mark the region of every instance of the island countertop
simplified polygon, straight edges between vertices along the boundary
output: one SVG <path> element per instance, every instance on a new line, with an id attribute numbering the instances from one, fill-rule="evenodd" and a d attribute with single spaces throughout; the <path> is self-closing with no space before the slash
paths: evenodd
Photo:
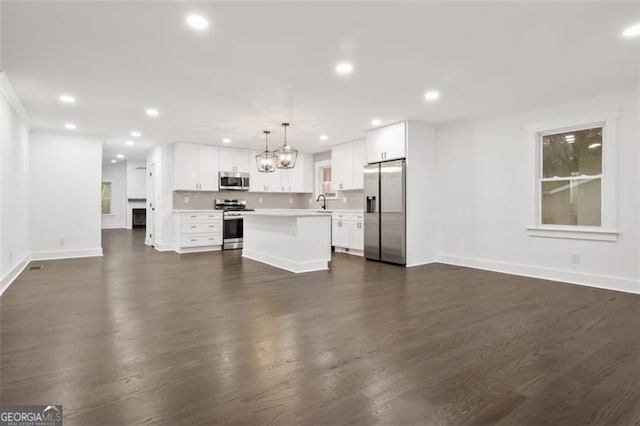
<path id="1" fill-rule="evenodd" d="M 245 216 L 268 216 L 291 217 L 302 217 L 325 216 L 330 216 L 332 212 L 321 212 L 312 210 L 294 209 L 264 209 L 260 210 L 243 212 Z"/>

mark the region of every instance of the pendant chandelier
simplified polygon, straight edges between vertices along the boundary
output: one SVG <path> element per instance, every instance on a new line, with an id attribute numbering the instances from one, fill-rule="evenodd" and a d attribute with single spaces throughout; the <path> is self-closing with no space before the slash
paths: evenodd
<path id="1" fill-rule="evenodd" d="M 259 172 L 266 173 L 270 173 L 275 171 L 276 167 L 276 155 L 268 149 L 268 136 L 270 133 L 270 131 L 266 130 L 262 132 L 265 134 L 265 150 L 261 153 L 255 156 L 256 160 L 257 167 Z"/>
<path id="2" fill-rule="evenodd" d="M 298 151 L 290 146 L 289 146 L 287 142 L 286 131 L 290 123 L 281 123 L 284 128 L 284 142 L 282 146 L 274 151 L 273 153 L 276 157 L 276 164 L 277 168 L 282 169 L 291 169 L 295 167 Z"/>

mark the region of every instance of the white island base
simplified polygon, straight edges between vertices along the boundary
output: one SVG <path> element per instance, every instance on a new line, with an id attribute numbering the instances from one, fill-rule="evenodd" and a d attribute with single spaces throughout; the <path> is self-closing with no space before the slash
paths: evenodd
<path id="1" fill-rule="evenodd" d="M 301 273 L 328 269 L 328 265 L 331 259 L 331 215 L 327 213 L 310 212 L 287 210 L 264 210 L 266 211 L 246 212 L 244 216 L 243 257 L 257 261 L 295 273 Z"/>

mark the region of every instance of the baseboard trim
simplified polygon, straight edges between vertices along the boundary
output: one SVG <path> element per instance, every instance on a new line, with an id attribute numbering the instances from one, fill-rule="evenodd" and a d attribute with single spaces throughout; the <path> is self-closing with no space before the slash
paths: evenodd
<path id="1" fill-rule="evenodd" d="M 438 262 L 434 260 L 430 260 L 430 261 L 421 262 L 409 264 L 404 265 L 407 267 L 412 267 L 423 266 L 438 263 Z"/>
<path id="2" fill-rule="evenodd" d="M 327 260 L 317 260 L 305 262 L 296 262 L 273 256 L 245 249 L 243 249 L 241 257 L 267 264 L 274 267 L 295 273 L 301 273 L 325 270 L 329 269 Z"/>
<path id="3" fill-rule="evenodd" d="M 147 244 L 145 241 L 145 245 L 146 244 L 153 247 L 156 251 L 162 252 L 171 251 L 175 251 L 173 246 L 172 245 L 164 244 Z"/>
<path id="4" fill-rule="evenodd" d="M 640 280 L 631 279 L 605 275 L 593 274 L 520 264 L 483 259 L 449 255 L 445 254 L 439 254 L 436 258 L 436 262 L 447 264 L 491 271 L 547 280 L 586 286 L 629 293 L 640 294 Z"/>
<path id="5" fill-rule="evenodd" d="M 101 247 L 100 248 L 86 249 L 61 250 L 55 251 L 49 251 L 31 252 L 31 260 L 54 260 L 75 258 L 92 257 L 98 257 L 103 256 L 103 251 Z"/>
<path id="6" fill-rule="evenodd" d="M 0 279 L 0 297 L 4 293 L 15 280 L 28 266 L 31 260 L 31 254 L 27 253 L 19 262 Z"/>
<path id="7" fill-rule="evenodd" d="M 207 252 L 218 251 L 222 250 L 222 246 L 220 245 L 216 245 L 218 246 L 207 246 L 199 247 L 183 248 L 179 248 L 175 249 L 175 252 L 181 254 L 198 253 Z"/>

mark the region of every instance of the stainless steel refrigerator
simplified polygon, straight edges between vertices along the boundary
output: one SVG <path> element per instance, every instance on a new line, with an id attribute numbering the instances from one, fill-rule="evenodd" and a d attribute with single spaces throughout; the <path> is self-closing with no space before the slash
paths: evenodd
<path id="1" fill-rule="evenodd" d="M 364 196 L 365 204 L 364 227 L 364 252 L 366 259 L 406 265 L 406 230 L 405 197 L 406 165 L 405 159 L 386 162 L 370 164 L 364 167 Z"/>

